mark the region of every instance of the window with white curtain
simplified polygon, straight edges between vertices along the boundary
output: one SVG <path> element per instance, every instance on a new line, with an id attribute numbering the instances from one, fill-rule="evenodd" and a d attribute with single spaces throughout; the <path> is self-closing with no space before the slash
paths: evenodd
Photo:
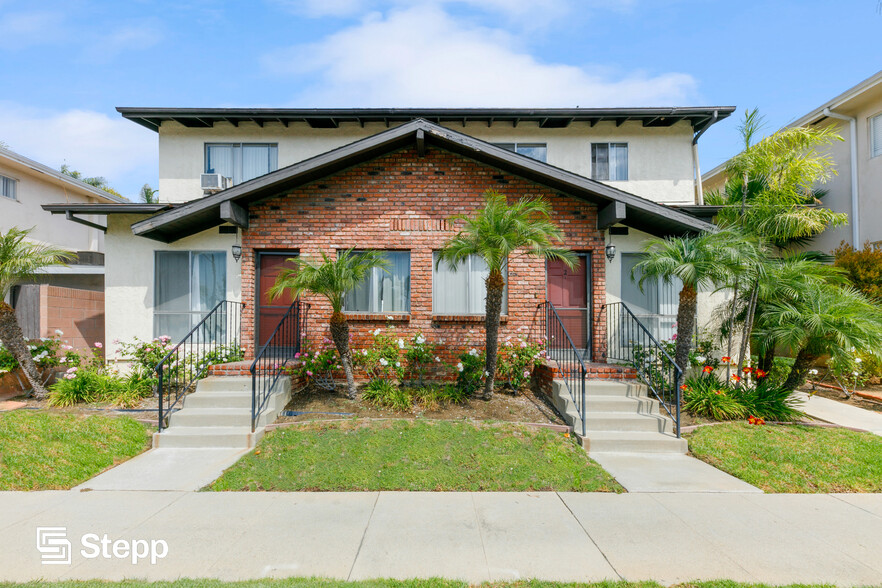
<path id="1" fill-rule="evenodd" d="M 524 155 L 543 162 L 547 162 L 547 145 L 544 143 L 494 143 L 495 146 Z"/>
<path id="2" fill-rule="evenodd" d="M 628 143 L 591 143 L 591 179 L 606 181 L 628 181 Z"/>
<path id="3" fill-rule="evenodd" d="M 180 341 L 210 311 L 220 302 L 225 299 L 226 287 L 226 253 L 222 251 L 156 251 L 155 255 L 154 322 L 154 337 L 167 335 L 175 342 Z"/>
<path id="4" fill-rule="evenodd" d="M 205 173 L 216 173 L 232 179 L 233 184 L 238 184 L 268 173 L 274 171 L 278 168 L 278 148 L 276 144 L 240 143 L 205 143 Z"/>
<path id="5" fill-rule="evenodd" d="M 645 258 L 643 253 L 623 253 L 621 264 L 621 299 L 656 338 L 660 340 L 670 340 L 675 332 L 676 317 L 679 303 L 679 294 L 683 284 L 676 277 L 669 283 L 650 276 L 644 281 L 642 291 L 639 285 L 641 274 L 639 268 L 632 277 L 632 272 L 637 264 Z"/>
<path id="6" fill-rule="evenodd" d="M 16 188 L 17 190 L 17 180 L 12 178 L 0 175 L 0 196 L 8 198 L 13 200 L 17 199 Z"/>
<path id="7" fill-rule="evenodd" d="M 445 262 L 438 263 L 438 251 L 433 253 L 433 314 L 440 315 L 484 315 L 486 306 L 486 281 L 489 275 L 489 268 L 482 257 L 473 255 L 459 265 L 455 271 Z M 507 313 L 507 285 L 503 297 L 502 314 Z M 507 278 L 507 268 L 503 267 L 503 275 Z"/>
<path id="8" fill-rule="evenodd" d="M 410 251 L 381 251 L 382 255 L 389 264 L 387 268 L 373 268 L 364 281 L 356 288 L 346 293 L 344 300 L 344 310 L 350 312 L 377 313 L 408 313 L 410 309 Z"/>
<path id="9" fill-rule="evenodd" d="M 880 114 L 870 118 L 871 152 L 871 157 L 874 157 L 882 155 L 882 114 Z"/>

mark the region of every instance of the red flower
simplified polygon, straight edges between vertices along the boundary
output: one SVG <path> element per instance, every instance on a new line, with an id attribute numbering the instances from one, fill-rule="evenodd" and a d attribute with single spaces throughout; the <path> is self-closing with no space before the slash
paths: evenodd
<path id="1" fill-rule="evenodd" d="M 731 362 L 731 357 L 727 356 L 723 356 L 721 359 L 721 363 L 727 364 Z"/>
<path id="2" fill-rule="evenodd" d="M 756 418 L 751 415 L 748 418 L 748 423 L 752 425 L 756 424 Z"/>
<path id="3" fill-rule="evenodd" d="M 711 366 L 708 365 L 703 367 L 703 373 L 710 373 L 715 369 Z"/>
<path id="4" fill-rule="evenodd" d="M 768 374 L 769 373 L 760 369 L 757 369 L 755 374 L 757 378 L 763 378 L 767 376 Z"/>
<path id="5" fill-rule="evenodd" d="M 680 390 L 684 391 L 688 390 L 688 386 L 685 384 L 684 384 L 680 386 Z"/>
<path id="6" fill-rule="evenodd" d="M 737 382 L 740 381 L 741 377 L 735 374 L 732 374 L 730 378 L 733 382 Z"/>
<path id="7" fill-rule="evenodd" d="M 752 368 L 748 366 L 745 366 L 742 370 L 743 373 L 748 373 L 752 372 Z"/>

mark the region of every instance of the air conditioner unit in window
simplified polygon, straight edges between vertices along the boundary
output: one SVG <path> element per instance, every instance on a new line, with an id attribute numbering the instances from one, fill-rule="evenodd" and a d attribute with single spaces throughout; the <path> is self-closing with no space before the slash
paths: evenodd
<path id="1" fill-rule="evenodd" d="M 205 191 L 217 191 L 229 188 L 232 184 L 232 180 L 217 173 L 205 173 L 201 175 L 201 188 Z"/>

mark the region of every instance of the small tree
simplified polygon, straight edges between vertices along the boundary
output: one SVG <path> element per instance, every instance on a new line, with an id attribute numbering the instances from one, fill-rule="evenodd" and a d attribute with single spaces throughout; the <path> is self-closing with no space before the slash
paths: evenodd
<path id="1" fill-rule="evenodd" d="M 320 262 L 301 257 L 287 260 L 296 267 L 283 268 L 269 292 L 273 299 L 280 297 L 285 291 L 290 291 L 295 297 L 304 292 L 310 292 L 326 298 L 331 303 L 330 331 L 333 342 L 340 356 L 347 382 L 348 396 L 353 399 L 358 396 L 354 378 L 351 351 L 349 343 L 349 326 L 343 308 L 345 294 L 359 285 L 368 275 L 373 268 L 388 268 L 388 262 L 380 252 L 370 250 L 359 252 L 349 249 L 340 252 L 335 260 L 323 252 Z"/>
<path id="2" fill-rule="evenodd" d="M 30 231 L 12 227 L 8 232 L 0 235 L 0 340 L 18 362 L 31 386 L 33 395 L 38 399 L 44 398 L 48 393 L 42 384 L 37 374 L 36 367 L 13 308 L 4 301 L 13 286 L 21 282 L 34 280 L 41 269 L 54 265 L 63 264 L 74 255 L 70 252 L 53 246 L 26 240 Z"/>
<path id="3" fill-rule="evenodd" d="M 882 302 L 882 248 L 874 246 L 868 242 L 864 244 L 863 249 L 857 250 L 843 241 L 834 252 L 835 260 L 834 265 L 846 272 L 848 278 L 855 287 L 869 298 L 878 302 Z"/>
<path id="4" fill-rule="evenodd" d="M 556 246 L 552 243 L 562 241 L 563 233 L 551 220 L 551 209 L 549 204 L 541 198 L 523 198 L 510 206 L 505 196 L 489 189 L 485 194 L 485 207 L 476 211 L 470 216 L 460 215 L 451 220 L 464 222 L 462 229 L 444 245 L 439 254 L 437 263 L 446 262 L 454 270 L 472 255 L 481 256 L 490 270 L 486 282 L 485 323 L 486 344 L 485 381 L 483 399 L 488 400 L 492 397 L 498 354 L 498 337 L 501 312 L 506 283 L 503 272 L 512 256 L 519 250 L 525 254 L 551 260 L 561 260 L 571 267 L 575 267 L 577 259 L 574 253 L 566 248 Z"/>
<path id="5" fill-rule="evenodd" d="M 696 318 L 698 289 L 705 287 L 719 287 L 730 282 L 733 275 L 743 271 L 757 255 L 756 248 L 737 233 L 732 231 L 723 231 L 715 233 L 702 233 L 694 236 L 651 239 L 645 247 L 646 257 L 632 268 L 632 278 L 639 278 L 638 286 L 642 289 L 645 280 L 652 277 L 671 283 L 677 277 L 683 284 L 680 292 L 677 319 L 676 363 L 685 372 L 689 364 L 689 359 Z"/>
<path id="6" fill-rule="evenodd" d="M 139 194 L 141 199 L 144 203 L 153 204 L 158 203 L 158 190 L 154 190 L 149 184 L 144 184 L 140 190 Z"/>

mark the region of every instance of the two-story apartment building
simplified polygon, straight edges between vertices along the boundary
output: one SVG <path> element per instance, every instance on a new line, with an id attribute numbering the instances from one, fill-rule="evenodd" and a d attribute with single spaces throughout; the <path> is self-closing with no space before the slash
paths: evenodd
<path id="1" fill-rule="evenodd" d="M 823 205 L 835 211 L 848 214 L 849 225 L 827 230 L 812 241 L 810 248 L 828 253 L 844 242 L 860 249 L 865 242 L 882 243 L 882 153 L 882 70 L 792 122 L 788 127 L 834 127 L 844 141 L 833 143 L 827 150 L 836 166 L 837 174 L 833 179 L 819 188 L 827 193 L 822 200 Z M 725 162 L 705 174 L 703 181 L 706 190 L 719 189 L 726 181 Z"/>
<path id="2" fill-rule="evenodd" d="M 735 109 L 730 107 L 583 109 L 211 109 L 119 108 L 124 117 L 159 133 L 159 204 L 93 207 L 90 212 L 107 215 L 107 341 L 168 335 L 179 340 L 219 300 L 244 301 L 242 341 L 250 353 L 268 337 L 288 303 L 270 300 L 265 293 L 285 260 L 300 255 L 315 257 L 352 247 L 383 250 L 391 263 L 389 272 L 378 272 L 345 302 L 357 336 L 391 321 L 403 335 L 420 333 L 461 346 L 480 339 L 485 270 L 478 259 L 456 273 L 435 263 L 436 250 L 456 231 L 447 218 L 480 208 L 484 191 L 494 189 L 511 197 L 540 196 L 552 203 L 554 220 L 564 229 L 566 245 L 580 254 L 581 264 L 575 271 L 525 257 L 510 261 L 503 335 L 524 332 L 535 320 L 538 303 L 548 299 L 564 310 L 574 338 L 594 361 L 604 361 L 605 325 L 602 308 L 610 301 L 625 300 L 664 336 L 670 336 L 677 296 L 671 287 L 651 283 L 641 293 L 629 274 L 648 236 L 692 233 L 712 226 L 686 211 L 696 203 L 695 138 Z M 310 334 L 325 332 L 329 308 L 319 299 L 310 299 Z M 71 207 L 53 206 L 55 212 L 68 212 Z"/>
<path id="3" fill-rule="evenodd" d="M 77 259 L 68 265 L 47 268 L 36 284 L 23 284 L 14 288 L 9 301 L 15 308 L 25 336 L 33 338 L 51 336 L 57 328 L 65 333 L 65 337 L 73 346 L 86 347 L 104 339 L 104 235 L 101 215 L 87 215 L 68 218 L 48 214 L 41 206 L 62 202 L 72 206 L 113 206 L 127 201 L 7 149 L 0 148 L 0 231 L 5 232 L 11 228 L 32 229 L 29 238 L 66 249 L 77 254 Z"/>

